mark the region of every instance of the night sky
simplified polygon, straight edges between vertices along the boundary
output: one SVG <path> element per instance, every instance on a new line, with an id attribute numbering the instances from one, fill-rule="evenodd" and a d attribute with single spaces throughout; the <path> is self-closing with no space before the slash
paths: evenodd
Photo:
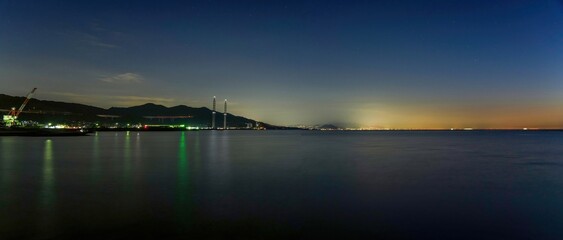
<path id="1" fill-rule="evenodd" d="M 563 128 L 563 4 L 559 1 L 539 0 L 423 1 L 120 1 L 0 1 L 0 93 L 22 96 L 36 86 L 38 99 L 76 102 L 103 107 L 137 105 L 150 102 L 171 106 L 180 105 L 211 107 L 212 96 L 229 100 L 231 113 L 281 125 L 337 123 L 344 126 L 406 128 Z"/>

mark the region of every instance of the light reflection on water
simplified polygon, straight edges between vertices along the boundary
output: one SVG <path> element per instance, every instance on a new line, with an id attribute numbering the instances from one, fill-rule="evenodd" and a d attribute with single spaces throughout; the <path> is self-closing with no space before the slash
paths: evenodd
<path id="1" fill-rule="evenodd" d="M 42 181 L 41 179 L 42 184 L 41 199 L 41 206 L 46 209 L 50 208 L 54 202 L 56 197 L 54 192 L 55 178 L 53 162 L 53 148 L 52 144 L 53 144 L 52 140 L 48 139 L 45 142 L 43 158 Z"/>
<path id="2" fill-rule="evenodd" d="M 131 150 L 131 145 L 130 140 L 131 142 L 130 132 L 128 131 L 126 132 L 125 133 L 124 142 L 122 151 L 123 155 L 123 166 L 124 192 L 126 192 L 132 190 L 131 185 L 133 180 L 131 174 L 132 163 L 131 156 L 132 148 Z"/>
<path id="3" fill-rule="evenodd" d="M 40 233 L 54 231 L 58 228 L 57 223 L 57 199 L 55 186 L 56 180 L 54 161 L 53 141 L 50 139 L 44 140 L 44 149 L 43 154 L 41 184 L 39 200 L 40 200 L 39 209 L 40 219 L 38 223 Z"/>
<path id="4" fill-rule="evenodd" d="M 190 184 L 189 174 L 189 166 L 190 164 L 188 159 L 187 152 L 186 134 L 183 131 L 180 136 L 178 148 L 178 171 L 177 190 L 175 203 L 176 207 L 176 212 L 179 222 L 182 226 L 186 226 L 189 222 L 189 210 L 192 200 L 190 196 L 190 192 L 189 188 Z"/>
<path id="5" fill-rule="evenodd" d="M 0 189 L 4 192 L 10 191 L 10 187 L 13 186 L 16 176 L 14 176 L 15 172 L 13 168 L 14 168 L 15 155 L 14 152 L 16 149 L 12 147 L 14 140 L 10 138 L 0 138 L 0 163 L 3 169 L 8 170 L 1 173 L 4 173 L 0 175 Z M 5 198 L 0 195 L 0 202 Z"/>
<path id="6" fill-rule="evenodd" d="M 91 160 L 92 164 L 90 170 L 91 177 L 92 181 L 92 184 L 95 185 L 99 183 L 100 177 L 100 170 L 101 172 L 100 165 L 100 140 L 99 133 L 97 132 L 93 134 L 92 140 L 93 144 L 92 151 L 92 156 Z"/>
<path id="7" fill-rule="evenodd" d="M 397 238 L 420 236 L 476 237 L 480 231 L 501 238 L 541 238 L 547 236 L 563 236 L 563 213 L 559 205 L 563 200 L 563 132 L 542 132 L 522 134 L 518 132 L 473 133 L 423 132 L 329 133 L 293 131 L 266 132 L 244 131 L 202 131 L 198 132 L 132 132 L 100 133 L 78 138 L 34 138 L 0 137 L 0 239 L 77 237 L 80 232 L 103 238 L 114 236 L 127 236 L 132 233 L 150 237 L 205 234 L 210 237 L 255 235 L 264 237 L 280 234 L 287 237 L 350 234 L 367 234 Z"/>

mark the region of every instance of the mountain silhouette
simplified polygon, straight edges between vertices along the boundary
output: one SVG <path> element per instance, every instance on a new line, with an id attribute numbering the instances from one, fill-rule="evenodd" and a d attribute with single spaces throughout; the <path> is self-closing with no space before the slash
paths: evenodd
<path id="1" fill-rule="evenodd" d="M 168 107 L 152 103 L 129 107 L 113 107 L 106 109 L 83 104 L 31 99 L 19 118 L 21 121 L 30 120 L 44 122 L 55 122 L 59 123 L 66 122 L 103 123 L 157 124 L 184 124 L 192 126 L 207 127 L 211 127 L 212 115 L 212 110 L 205 107 L 196 108 L 183 105 Z M 0 94 L 0 109 L 6 114 L 9 109 L 13 107 L 19 107 L 25 99 L 25 97 L 16 97 L 3 94 Z M 227 115 L 227 123 L 228 127 L 245 127 L 249 124 L 255 125 L 258 121 L 251 119 L 230 114 Z M 216 116 L 216 126 L 223 127 L 223 113 L 217 111 Z M 271 129 L 280 127 L 264 123 L 260 123 L 260 125 Z"/>

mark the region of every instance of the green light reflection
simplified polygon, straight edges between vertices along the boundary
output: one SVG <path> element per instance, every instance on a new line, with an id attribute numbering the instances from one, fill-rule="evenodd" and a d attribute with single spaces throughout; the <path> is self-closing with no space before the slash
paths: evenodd
<path id="1" fill-rule="evenodd" d="M 186 136 L 185 132 L 181 132 L 178 149 L 178 161 L 177 166 L 178 170 L 177 181 L 176 206 L 177 210 L 176 212 L 180 223 L 183 225 L 188 223 L 189 219 L 191 199 L 189 195 L 190 195 L 189 182 L 189 165 L 187 153 L 187 149 Z"/>
<path id="2" fill-rule="evenodd" d="M 40 217 L 38 220 L 38 231 L 40 235 L 45 235 L 48 239 L 50 234 L 57 232 L 58 224 L 58 220 L 56 216 L 57 209 L 56 205 L 55 176 L 54 158 L 53 147 L 53 140 L 47 139 L 44 144 L 43 158 L 41 182 L 39 193 L 39 211 Z"/>
<path id="3" fill-rule="evenodd" d="M 51 207 L 55 200 L 54 185 L 55 187 L 55 179 L 53 163 L 53 151 L 52 140 L 47 139 L 44 146 L 43 163 L 42 176 L 41 197 L 42 207 Z"/>
<path id="4" fill-rule="evenodd" d="M 195 136 L 195 142 L 194 159 L 194 163 L 199 163 L 200 161 L 200 141 L 199 137 L 200 133 L 198 132 Z M 198 165 L 199 167 L 199 164 Z"/>
<path id="5" fill-rule="evenodd" d="M 14 150 L 13 138 L 0 138 L 0 165 L 1 163 L 0 172 L 0 190 L 3 192 L 10 192 L 15 184 L 16 171 L 14 168 L 14 163 L 16 156 Z M 0 194 L 0 204 L 5 201 L 7 201 L 10 195 L 6 194 Z"/>

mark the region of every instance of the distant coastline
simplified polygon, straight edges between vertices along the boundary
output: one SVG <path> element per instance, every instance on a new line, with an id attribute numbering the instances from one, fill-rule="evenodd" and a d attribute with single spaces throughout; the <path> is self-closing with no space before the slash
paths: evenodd
<path id="1" fill-rule="evenodd" d="M 24 111 L 20 114 L 19 120 L 26 124 L 30 125 L 77 126 L 89 128 L 139 128 L 146 125 L 153 126 L 159 125 L 174 126 L 182 126 L 188 128 L 208 128 L 211 126 L 213 111 L 206 107 L 192 107 L 184 105 L 169 107 L 152 103 L 129 107 L 112 107 L 107 109 L 83 104 L 43 100 L 31 99 Z M 226 113 L 227 125 L 228 129 L 292 129 L 294 128 L 274 125 L 230 113 Z M 0 112 L 7 114 L 12 107 L 19 106 L 25 99 L 25 97 L 18 97 L 0 94 Z M 223 126 L 223 116 L 216 121 L 217 126 Z"/>

